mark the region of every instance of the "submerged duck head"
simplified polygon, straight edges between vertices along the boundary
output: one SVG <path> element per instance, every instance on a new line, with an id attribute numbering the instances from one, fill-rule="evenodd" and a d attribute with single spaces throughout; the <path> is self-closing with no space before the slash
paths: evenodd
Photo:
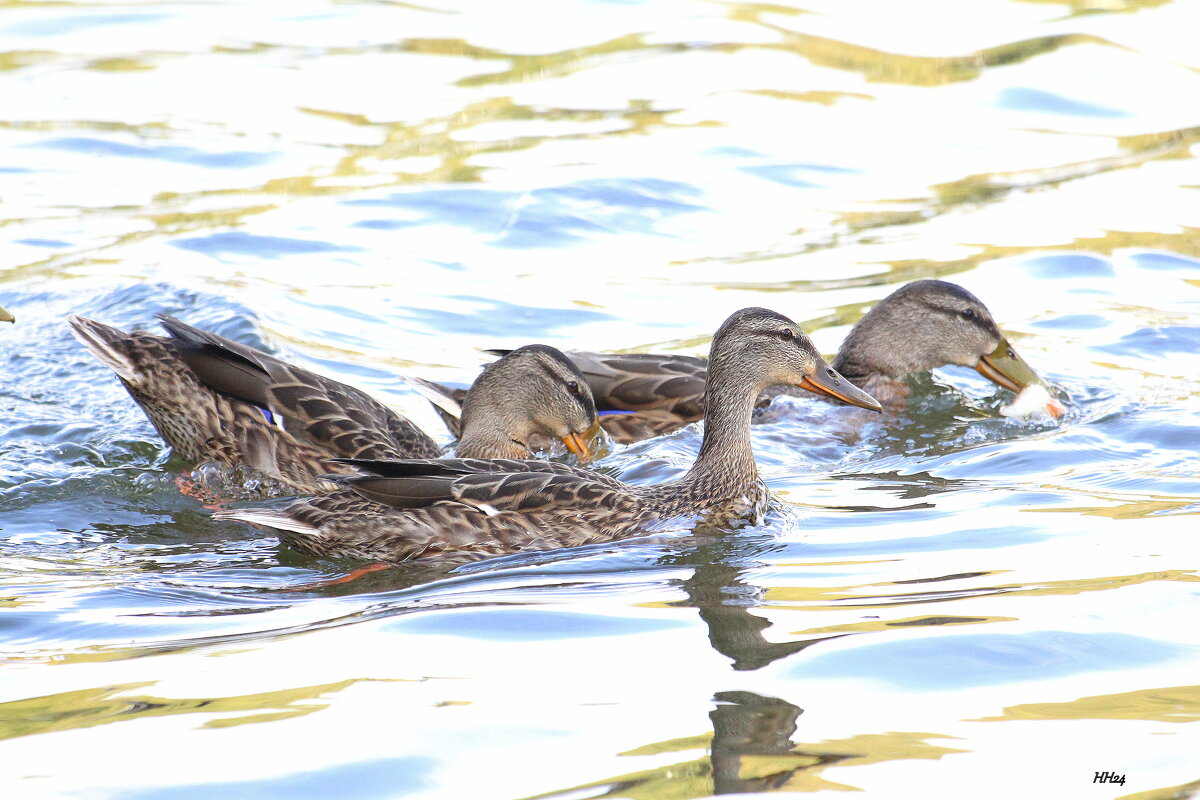
<path id="1" fill-rule="evenodd" d="M 940 280 L 921 280 L 903 286 L 881 301 L 859 321 L 843 344 L 835 364 L 847 376 L 855 379 L 872 375 L 883 375 L 897 379 L 944 365 L 971 366 L 997 385 L 1015 392 L 1041 381 L 1036 373 L 1017 353 L 1000 330 L 986 306 L 970 292 L 958 285 Z"/>
<path id="2" fill-rule="evenodd" d="M 582 461 L 590 460 L 594 443 L 601 433 L 594 400 L 585 378 L 578 368 L 558 350 L 547 345 L 533 344 L 511 351 L 497 361 L 485 367 L 463 400 L 461 449 L 478 436 L 503 437 L 513 446 L 514 457 L 527 457 L 528 452 L 544 448 L 545 439 L 560 441 Z"/>
<path id="3" fill-rule="evenodd" d="M 771 385 L 793 385 L 861 407 L 877 411 L 882 410 L 880 404 L 840 374 L 825 361 L 809 338 L 794 321 L 778 313 L 762 308 L 747 308 L 732 314 L 722 325 L 713 338 L 709 367 L 709 384 L 719 379 L 737 384 L 757 386 L 757 392 Z"/>

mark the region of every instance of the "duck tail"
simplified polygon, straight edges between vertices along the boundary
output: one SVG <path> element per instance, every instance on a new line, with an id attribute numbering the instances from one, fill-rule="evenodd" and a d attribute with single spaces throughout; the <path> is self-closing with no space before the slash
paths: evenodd
<path id="1" fill-rule="evenodd" d="M 245 522 L 258 527 L 263 527 L 309 537 L 320 537 L 321 533 L 317 527 L 292 518 L 282 511 L 277 510 L 248 508 L 217 512 L 213 514 L 213 520 L 229 520 Z"/>
<path id="2" fill-rule="evenodd" d="M 461 433 L 462 399 L 465 394 L 463 390 L 457 390 L 424 379 L 405 376 L 403 380 L 432 404 L 446 426 L 455 437 L 459 437 Z"/>
<path id="3" fill-rule="evenodd" d="M 73 335 L 78 340 L 103 363 L 111 369 L 123 380 L 131 384 L 137 384 L 140 379 L 139 371 L 125 351 L 130 335 L 114 327 L 72 314 L 67 317 L 67 321 Z"/>

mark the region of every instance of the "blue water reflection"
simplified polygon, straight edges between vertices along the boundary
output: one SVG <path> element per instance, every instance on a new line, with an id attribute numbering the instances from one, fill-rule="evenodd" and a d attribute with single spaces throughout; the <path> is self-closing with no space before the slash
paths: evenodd
<path id="1" fill-rule="evenodd" d="M 695 201 L 702 194 L 698 188 L 680 183 L 650 178 L 627 178 L 619 180 L 599 179 L 579 182 L 557 187 L 518 192 L 477 189 L 444 189 L 393 194 L 386 197 L 343 201 L 346 205 L 403 209 L 421 224 L 439 223 L 453 225 L 493 236 L 494 245 L 511 248 L 558 247 L 583 239 L 588 235 L 602 232 L 655 234 L 657 219 L 706 210 Z M 379 229 L 388 223 L 403 228 L 414 223 L 409 217 L 395 222 L 377 219 L 361 221 L 357 224 Z"/>
<path id="2" fill-rule="evenodd" d="M 138 23 L 149 23 L 169 18 L 166 14 L 131 13 L 85 14 L 74 13 L 70 14 L 59 13 L 49 19 L 29 21 L 6 26 L 4 31 L 18 35 L 37 36 L 63 36 L 81 31 L 92 30 L 100 27 Z"/>
<path id="3" fill-rule="evenodd" d="M 629 617 L 610 617 L 561 611 L 542 611 L 526 609 L 493 609 L 486 611 L 456 611 L 403 617 L 387 625 L 389 631 L 400 633 L 433 634 L 514 642 L 631 635 L 684 627 L 685 623 L 666 620 L 640 619 Z"/>
<path id="4" fill-rule="evenodd" d="M 461 312 L 430 308 L 401 307 L 395 311 L 398 315 L 412 322 L 414 327 L 441 329 L 480 338 L 475 345 L 485 349 L 494 345 L 487 339 L 499 336 L 525 338 L 529 341 L 550 341 L 571 327 L 588 323 L 615 319 L 612 314 L 591 309 L 542 307 L 530 304 L 518 305 L 492 298 L 469 296 L 451 296 L 447 299 L 468 303 L 473 310 Z"/>
<path id="5" fill-rule="evenodd" d="M 1138 793 L 1194 777 L 1195 748 L 1156 716 L 1165 696 L 1180 719 L 1200 716 L 1197 695 L 1155 689 L 1195 683 L 1196 513 L 1200 506 L 1200 248 L 1195 235 L 1200 64 L 1186 34 L 1197 27 L 1190 4 L 1147 2 L 1074 13 L 1062 3 L 927 4 L 825 3 L 820 7 L 708 2 L 418 3 L 168 4 L 149 0 L 135 7 L 24 3 L 0 6 L 1 303 L 18 321 L 0 324 L 0 731 L 10 795 L 170 797 L 664 797 L 852 787 L 885 798 L 901 793 L 984 793 L 1077 796 L 1052 776 L 1092 774 L 1100 751 L 1138 762 Z M 401 375 L 467 385 L 489 348 L 541 342 L 602 350 L 704 354 L 715 327 L 734 309 L 756 304 L 787 312 L 833 354 L 864 311 L 902 284 L 925 277 L 956 281 L 983 299 L 1024 357 L 1062 393 L 1062 418 L 1003 416 L 1013 397 L 964 365 L 909 378 L 905 410 L 884 417 L 809 400 L 780 400 L 751 431 L 757 464 L 777 498 L 765 518 L 735 530 L 679 532 L 481 561 L 450 571 L 423 564 L 360 572 L 362 561 L 310 558 L 178 491 L 189 465 L 169 452 L 115 375 L 71 339 L 63 317 L 76 312 L 127 329 L 157 330 L 161 311 L 364 389 L 447 443 L 446 429 Z M 644 486 L 683 474 L 699 450 L 699 425 L 607 455 L 598 468 Z M 1085 692 L 1092 724 L 980 723 L 1013 703 L 1076 703 Z M 879 346 L 905 351 L 922 322 L 918 314 Z M 965 770 L 924 740 L 942 737 L 970 756 Z"/>
<path id="6" fill-rule="evenodd" d="M 907 691 L 937 691 L 944 688 L 960 689 L 1026 681 L 1050 680 L 1097 671 L 1144 667 L 1190 656 L 1195 649 L 1122 633 L 1083 634 L 1067 631 L 1039 631 L 1022 634 L 968 634 L 872 644 L 831 652 L 819 652 L 788 670 L 793 678 L 865 678 L 884 682 Z"/>
<path id="7" fill-rule="evenodd" d="M 1131 116 L 1128 112 L 1104 106 L 1079 101 L 1057 94 L 1043 90 L 1024 87 L 1009 87 L 1000 91 L 997 105 L 1001 108 L 1028 111 L 1033 111 L 1071 116 L 1106 118 L 1125 118 Z"/>
<path id="8" fill-rule="evenodd" d="M 1022 262 L 1022 268 L 1033 277 L 1052 280 L 1067 279 L 1091 279 L 1113 277 L 1115 273 L 1110 262 L 1105 259 L 1089 255 L 1077 254 L 1056 254 L 1027 259 Z M 1086 289 L 1095 289 L 1093 285 Z"/>
<path id="9" fill-rule="evenodd" d="M 201 151 L 191 147 L 172 145 L 136 145 L 89 137 L 66 137 L 42 141 L 30 146 L 46 149 L 60 150 L 99 157 L 110 156 L 127 158 L 161 160 L 207 168 L 224 169 L 239 169 L 267 164 L 278 156 L 274 153 L 237 151 L 215 153 Z"/>
<path id="10" fill-rule="evenodd" d="M 280 798 L 319 797 L 352 797 L 364 800 L 407 796 L 431 785 L 431 773 L 437 764 L 432 759 L 416 757 L 398 757 L 350 763 L 322 769 L 297 772 L 258 780 L 205 782 L 201 784 L 176 786 L 164 791 L 156 789 L 118 792 L 111 796 L 127 800 L 207 800 L 216 796 L 233 800 L 260 800 L 265 797 Z"/>
<path id="11" fill-rule="evenodd" d="M 241 231 L 229 231 L 201 237 L 184 238 L 172 241 L 172 245 L 180 249 L 216 256 L 227 255 L 246 255 L 272 259 L 290 255 L 362 251 L 359 247 L 314 240 L 249 234 Z"/>
<path id="12" fill-rule="evenodd" d="M 1102 352 L 1135 357 L 1140 359 L 1159 360 L 1169 359 L 1173 355 L 1181 355 L 1194 356 L 1200 353 L 1200 326 L 1163 326 L 1159 327 L 1142 328 L 1124 336 L 1115 343 L 1096 345 L 1093 349 Z"/>

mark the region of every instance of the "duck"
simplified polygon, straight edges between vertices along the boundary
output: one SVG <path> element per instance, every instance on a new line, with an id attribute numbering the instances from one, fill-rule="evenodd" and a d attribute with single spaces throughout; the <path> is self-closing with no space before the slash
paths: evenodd
<path id="1" fill-rule="evenodd" d="M 338 458 L 365 459 L 436 458 L 443 453 L 437 443 L 415 424 L 358 389 L 294 365 L 258 350 L 160 313 L 168 337 L 137 330 L 130 333 L 78 315 L 67 317 L 72 334 L 97 358 L 113 370 L 168 445 L 193 464 L 213 463 L 230 468 L 248 468 L 279 482 L 296 494 L 338 489 L 328 475 L 354 472 Z M 533 455 L 532 443 L 559 439 L 580 461 L 587 461 L 599 432 L 595 405 L 585 378 L 561 352 L 547 345 L 527 345 L 486 367 L 464 399 L 464 426 L 457 453 L 469 458 L 527 458 Z"/>
<path id="2" fill-rule="evenodd" d="M 963 287 L 947 281 L 928 279 L 906 284 L 883 299 L 857 322 L 845 339 L 831 366 L 881 403 L 890 413 L 903 410 L 910 390 L 905 378 L 945 365 L 971 366 L 993 383 L 1016 394 L 1042 381 L 1000 330 L 985 303 Z M 670 354 L 609 354 L 569 351 L 565 352 L 587 378 L 601 414 L 601 425 L 614 441 L 627 444 L 671 432 L 704 417 L 704 388 L 708 363 L 701 357 Z M 778 394 L 805 395 L 791 386 L 765 391 L 758 404 L 765 407 Z"/>
<path id="3" fill-rule="evenodd" d="M 4 322 L 15 323 L 15 317 L 10 313 L 0 306 L 0 322 Z"/>
<path id="4" fill-rule="evenodd" d="M 217 512 L 214 519 L 241 521 L 273 532 L 289 545 L 310 555 L 359 558 L 392 563 L 435 561 L 454 563 L 512 553 L 597 543 L 680 525 L 717 526 L 736 518 L 757 519 L 763 512 L 768 491 L 758 476 L 751 443 L 751 418 L 757 396 L 769 385 L 796 385 L 860 407 L 880 411 L 880 404 L 833 369 L 792 319 L 763 308 L 747 308 L 734 313 L 720 326 L 712 340 L 704 400 L 708 413 L 697 458 L 687 473 L 677 480 L 651 485 L 628 485 L 609 475 L 560 463 L 531 460 L 482 459 L 348 460 L 361 474 L 339 478 L 342 490 L 296 501 L 282 508 L 245 508 Z"/>

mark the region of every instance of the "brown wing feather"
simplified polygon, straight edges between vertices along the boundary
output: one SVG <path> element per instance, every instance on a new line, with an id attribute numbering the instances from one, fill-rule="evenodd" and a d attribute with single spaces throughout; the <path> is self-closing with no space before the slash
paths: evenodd
<path id="1" fill-rule="evenodd" d="M 238 520 L 270 529 L 295 548 L 317 556 L 343 556 L 397 562 L 414 560 L 456 562 L 469 561 L 521 551 L 574 546 L 626 536 L 641 530 L 645 515 L 633 509 L 617 510 L 617 521 L 609 509 L 491 513 L 462 503 L 450 502 L 414 509 L 396 509 L 367 499 L 352 491 L 339 491 L 295 502 L 281 509 L 246 509 L 214 513 L 214 519 Z"/>
<path id="2" fill-rule="evenodd" d="M 357 458 L 412 458 L 435 457 L 441 452 L 437 444 L 414 424 L 364 393 L 350 386 L 280 362 L 272 377 L 274 381 L 267 389 L 270 410 L 282 418 L 284 427 L 296 437 L 333 456 Z"/>
<path id="3" fill-rule="evenodd" d="M 179 356 L 205 385 L 215 390 L 266 408 L 279 417 L 283 428 L 299 440 L 331 456 L 374 458 L 432 457 L 440 453 L 436 443 L 412 423 L 356 388 L 287 363 L 256 349 L 194 327 L 167 315 L 159 315 Z"/>
<path id="4" fill-rule="evenodd" d="M 431 457 L 440 454 L 436 444 L 407 420 L 356 389 L 287 364 L 264 353 L 172 319 L 164 320 L 174 339 L 136 331 L 131 333 L 74 315 L 67 319 L 75 336 L 119 376 L 134 399 L 139 403 L 164 440 L 183 457 L 198 463 L 211 461 L 231 467 L 250 467 L 306 491 L 328 490 L 330 484 L 320 476 L 341 468 L 328 462 L 333 456 L 390 457 Z M 186 353 L 204 374 L 193 369 L 181 353 Z M 265 407 L 274 418 L 274 424 L 263 411 Z"/>
<path id="5" fill-rule="evenodd" d="M 598 408 L 635 411 L 660 410 L 672 413 L 689 422 L 703 417 L 703 397 L 707 371 L 707 360 L 693 356 L 644 354 L 605 354 L 572 352 L 567 354 L 585 376 L 595 397 Z"/>
<path id="6" fill-rule="evenodd" d="M 689 424 L 689 421 L 669 412 L 660 410 L 650 410 L 621 414 L 608 414 L 600 417 L 601 426 L 613 441 L 623 444 L 629 444 L 671 433 Z"/>
<path id="7" fill-rule="evenodd" d="M 622 503 L 628 494 L 627 487 L 612 477 L 554 462 L 495 459 L 433 459 L 393 461 L 338 460 L 342 463 L 374 474 L 340 480 L 361 496 L 394 508 L 411 509 L 449 502 L 463 504 L 492 513 L 503 511 L 529 512 L 565 508 L 611 507 Z"/>

